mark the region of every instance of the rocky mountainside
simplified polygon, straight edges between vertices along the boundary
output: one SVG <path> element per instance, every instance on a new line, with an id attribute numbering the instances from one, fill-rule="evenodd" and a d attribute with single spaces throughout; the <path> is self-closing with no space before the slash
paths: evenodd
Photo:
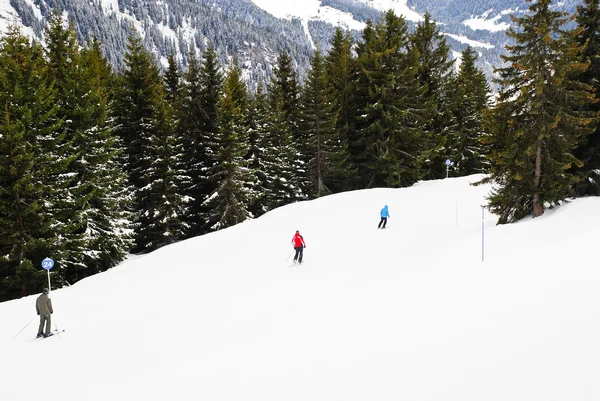
<path id="1" fill-rule="evenodd" d="M 9 25 L 16 23 L 22 26 L 23 31 L 35 38 L 41 38 L 52 10 L 57 9 L 74 24 L 81 40 L 96 36 L 103 42 L 105 54 L 117 69 L 121 66 L 128 36 L 133 28 L 141 35 L 147 48 L 155 54 L 158 61 L 165 65 L 167 55 L 174 50 L 182 65 L 186 65 L 187 50 L 192 43 L 199 53 L 211 42 L 216 49 L 224 66 L 233 55 L 240 61 L 246 79 L 253 84 L 268 79 L 271 74 L 271 67 L 278 54 L 285 49 L 291 54 L 301 79 L 308 68 L 309 60 L 315 46 L 327 51 L 331 36 L 337 25 L 350 30 L 358 36 L 367 19 L 377 20 L 383 11 L 392 8 L 398 14 L 402 14 L 413 27 L 427 10 L 438 24 L 456 56 L 468 43 L 479 51 L 481 68 L 489 75 L 494 67 L 500 63 L 499 55 L 503 52 L 507 39 L 504 33 L 510 23 L 509 14 L 524 12 L 529 4 L 522 0 L 260 0 L 0 0 L 0 30 L 3 34 Z M 563 0 L 555 6 L 572 13 L 580 0 Z"/>

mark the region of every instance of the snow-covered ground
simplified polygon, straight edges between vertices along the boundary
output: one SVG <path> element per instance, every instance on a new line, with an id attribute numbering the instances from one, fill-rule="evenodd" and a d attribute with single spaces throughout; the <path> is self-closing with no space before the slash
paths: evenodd
<path id="1" fill-rule="evenodd" d="M 383 11 L 392 10 L 398 15 L 403 15 L 405 19 L 410 21 L 417 22 L 422 21 L 423 17 L 418 13 L 408 6 L 408 0 L 356 0 L 356 1 L 364 3 L 368 5 L 373 8 Z"/>
<path id="2" fill-rule="evenodd" d="M 462 43 L 464 43 L 476 48 L 483 48 L 490 49 L 494 48 L 494 46 L 488 43 L 486 43 L 479 41 L 472 40 L 462 35 L 458 35 L 447 33 L 444 34 Z"/>
<path id="3" fill-rule="evenodd" d="M 490 16 L 494 10 L 489 10 L 480 16 L 473 16 L 466 20 L 462 23 L 474 30 L 487 30 L 492 32 L 505 31 L 510 27 L 510 24 L 506 22 L 498 22 L 502 16 L 517 12 L 518 10 L 507 9 L 495 14 L 491 19 Z"/>
<path id="4" fill-rule="evenodd" d="M 286 206 L 232 228 L 165 247 L 149 255 L 133 257 L 113 269 L 51 293 L 56 327 L 67 330 L 59 336 L 31 342 L 37 330 L 34 296 L 0 304 L 0 392 L 2 401 L 162 401 L 166 400 L 255 401 L 598 401 L 600 397 L 600 276 L 596 247 L 600 234 L 600 198 L 580 199 L 536 218 L 509 225 L 495 226 L 496 218 L 481 208 L 490 186 L 470 186 L 479 176 L 424 182 L 406 189 L 375 189 L 350 192 Z M 290 267 L 291 237 L 299 229 L 307 242 L 304 265 Z M 387 230 L 378 230 L 379 210 L 388 203 L 391 215 Z M 14 337 L 31 319 L 31 324 Z"/>
<path id="5" fill-rule="evenodd" d="M 311 20 L 320 20 L 345 29 L 362 30 L 366 24 L 354 19 L 352 14 L 345 12 L 326 6 L 322 6 L 320 0 L 251 0 L 255 5 L 277 18 L 288 19 L 297 18 L 301 20 L 305 34 L 309 42 L 313 48 L 316 46 L 308 29 L 308 22 Z"/>
<path id="6" fill-rule="evenodd" d="M 22 33 L 31 37 L 33 37 L 33 30 L 29 27 L 25 27 L 21 25 L 21 20 L 18 15 L 16 11 L 12 6 L 10 0 L 0 0 L 0 38 L 8 33 L 9 28 L 16 24 L 21 26 Z M 38 7 L 33 6 L 33 2 L 31 2 L 32 10 L 35 16 L 39 18 L 41 15 Z"/>

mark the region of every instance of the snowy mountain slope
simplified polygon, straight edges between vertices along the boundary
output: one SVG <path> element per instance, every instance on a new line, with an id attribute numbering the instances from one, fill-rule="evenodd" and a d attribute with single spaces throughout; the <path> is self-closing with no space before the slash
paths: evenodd
<path id="1" fill-rule="evenodd" d="M 581 199 L 518 224 L 495 226 L 495 217 L 484 211 L 485 253 L 482 261 L 482 209 L 489 186 L 471 187 L 480 176 L 421 182 L 410 188 L 355 191 L 290 205 L 232 228 L 165 247 L 148 255 L 132 258 L 109 271 L 84 280 L 71 287 L 52 292 L 56 327 L 67 330 L 59 336 L 29 343 L 36 331 L 35 296 L 0 304 L 0 336 L 2 400 L 31 401 L 39 399 L 41 388 L 47 401 L 104 400 L 279 400 L 354 401 L 375 400 L 522 401 L 563 400 L 594 401 L 600 398 L 599 292 L 600 274 L 593 251 L 600 233 L 600 198 Z M 299 229 L 307 243 L 304 266 L 290 266 L 291 236 Z M 379 209 L 386 203 L 390 208 L 389 229 L 377 231 Z M 13 339 L 31 318 L 33 322 Z"/>
<path id="2" fill-rule="evenodd" d="M 0 36 L 15 20 L 28 35 L 38 39 L 42 36 L 51 11 L 58 6 L 66 17 L 74 19 L 81 42 L 94 34 L 99 38 L 110 61 L 117 67 L 122 65 L 128 36 L 132 25 L 144 39 L 144 43 L 164 66 L 168 55 L 174 49 L 183 65 L 187 65 L 187 51 L 190 45 L 195 45 L 199 54 L 209 42 L 214 45 L 223 65 L 227 65 L 232 56 L 237 56 L 245 77 L 253 87 L 258 81 L 266 81 L 271 77 L 273 61 L 284 48 L 292 56 L 301 79 L 305 76 L 313 50 L 317 45 L 327 52 L 334 29 L 339 26 L 351 30 L 358 38 L 367 19 L 378 20 L 384 11 L 391 9 L 405 17 L 412 27 L 421 20 L 427 10 L 446 36 L 455 56 L 469 44 L 479 51 L 479 67 L 490 76 L 494 66 L 498 66 L 507 41 L 505 34 L 510 22 L 509 13 L 522 13 L 529 6 L 525 0 L 288 0 L 196 0 L 192 1 L 156 0 L 145 1 L 135 0 L 0 0 Z M 554 4 L 558 9 L 573 12 L 581 0 L 565 0 Z"/>

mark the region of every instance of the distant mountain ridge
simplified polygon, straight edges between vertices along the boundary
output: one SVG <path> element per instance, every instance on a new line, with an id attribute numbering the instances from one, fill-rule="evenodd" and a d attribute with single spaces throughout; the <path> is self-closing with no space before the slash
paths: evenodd
<path id="1" fill-rule="evenodd" d="M 481 68 L 489 75 L 494 66 L 498 66 L 507 41 L 505 32 L 510 23 L 510 13 L 519 13 L 527 9 L 529 4 L 523 0 L 322 0 L 296 0 L 292 2 L 277 0 L 45 0 L 0 0 L 0 34 L 4 34 L 9 25 L 16 22 L 29 36 L 41 38 L 52 10 L 59 9 L 65 17 L 74 22 L 80 41 L 94 35 L 98 37 L 110 62 L 117 67 L 121 66 L 126 49 L 127 38 L 133 27 L 142 36 L 147 49 L 153 52 L 159 62 L 166 66 L 166 57 L 173 50 L 184 67 L 190 43 L 195 43 L 198 55 L 210 43 L 214 44 L 223 66 L 234 56 L 238 58 L 246 80 L 250 83 L 264 82 L 270 78 L 272 66 L 278 54 L 285 49 L 292 56 L 298 73 L 302 79 L 308 68 L 311 55 L 316 45 L 327 52 L 332 34 L 338 25 L 351 30 L 359 37 L 361 28 L 368 19 L 377 20 L 385 10 L 392 8 L 398 14 L 402 14 L 413 27 L 427 10 L 445 35 L 456 57 L 468 43 L 479 52 Z M 564 0 L 554 6 L 572 14 L 581 0 Z"/>

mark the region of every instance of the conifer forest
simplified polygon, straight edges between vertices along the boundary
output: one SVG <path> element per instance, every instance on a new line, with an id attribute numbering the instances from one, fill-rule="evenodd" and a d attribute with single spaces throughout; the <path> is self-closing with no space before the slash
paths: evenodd
<path id="1" fill-rule="evenodd" d="M 419 181 L 484 173 L 483 181 L 495 183 L 488 206 L 502 224 L 540 215 L 572 197 L 600 195 L 600 133 L 597 125 L 600 108 L 596 95 L 600 85 L 600 0 L 585 0 L 574 15 L 554 10 L 550 0 L 530 0 L 529 12 L 513 17 L 502 65 L 496 66 L 495 77 L 498 93 L 492 93 L 485 75 L 476 66 L 477 52 L 468 46 L 457 61 L 429 13 L 413 30 L 402 17 L 389 11 L 379 20 L 369 21 L 358 39 L 338 28 L 326 54 L 316 48 L 306 77 L 298 77 L 289 54 L 282 50 L 273 66 L 273 77 L 250 91 L 235 57 L 223 66 L 210 45 L 199 55 L 190 47 L 184 69 L 173 52 L 165 69 L 157 63 L 136 32 L 131 32 L 123 65 L 116 71 L 103 54 L 102 43 L 93 39 L 80 44 L 72 26 L 65 25 L 58 13 L 53 17 L 41 44 L 30 40 L 15 25 L 0 42 L 0 302 L 40 292 L 48 280 L 40 262 L 50 255 L 55 262 L 52 287 L 62 287 L 115 266 L 130 254 L 147 253 L 174 242 L 226 228 L 290 203 L 346 191 L 380 187 L 407 187 Z"/>

